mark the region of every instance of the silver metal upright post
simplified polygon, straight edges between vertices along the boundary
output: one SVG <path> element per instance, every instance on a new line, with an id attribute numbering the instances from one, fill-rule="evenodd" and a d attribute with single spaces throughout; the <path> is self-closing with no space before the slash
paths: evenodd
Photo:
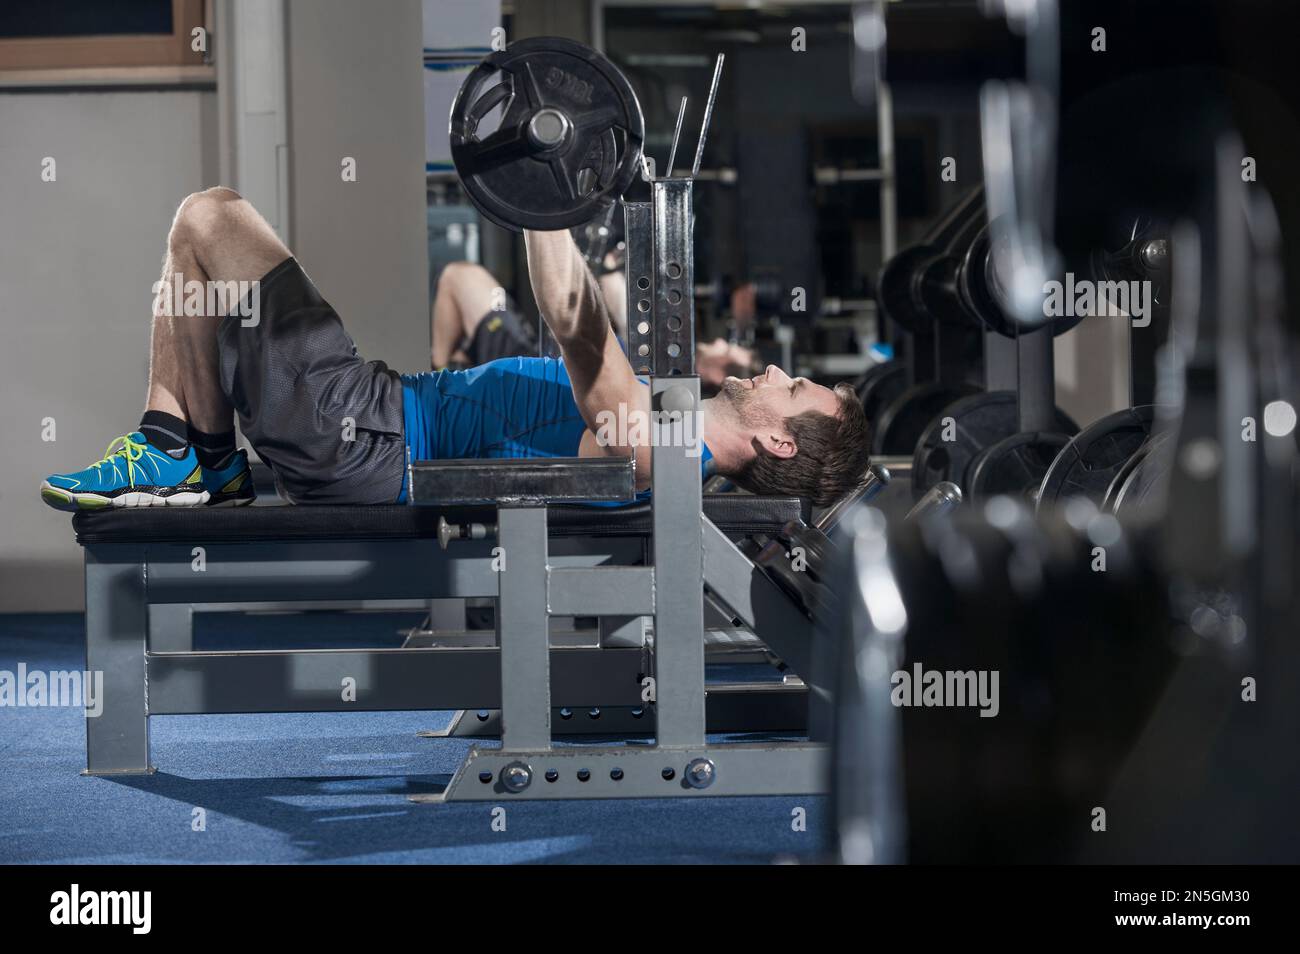
<path id="1" fill-rule="evenodd" d="M 660 179 L 652 183 L 652 225 L 655 280 L 652 314 L 655 336 L 651 399 L 656 418 L 652 463 L 653 499 L 653 549 L 656 591 L 673 597 L 656 601 L 655 636 L 657 742 L 662 746 L 703 745 L 705 732 L 702 507 L 699 419 L 699 381 L 694 368 L 695 349 L 693 304 L 692 179 Z"/>

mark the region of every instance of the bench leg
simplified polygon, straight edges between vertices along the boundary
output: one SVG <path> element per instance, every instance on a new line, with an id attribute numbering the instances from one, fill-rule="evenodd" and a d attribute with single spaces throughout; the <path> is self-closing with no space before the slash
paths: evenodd
<path id="1" fill-rule="evenodd" d="M 146 669 L 146 649 L 148 620 L 143 559 L 120 559 L 86 550 L 86 667 L 97 684 L 97 674 L 102 673 L 102 695 L 97 716 L 86 716 L 87 775 L 150 773 Z"/>
<path id="2" fill-rule="evenodd" d="M 547 605 L 547 509 L 543 507 L 501 507 L 498 511 L 499 540 L 505 561 L 500 573 L 496 623 L 500 649 L 502 689 L 501 702 L 502 749 L 545 751 L 551 744 L 550 656 Z"/>

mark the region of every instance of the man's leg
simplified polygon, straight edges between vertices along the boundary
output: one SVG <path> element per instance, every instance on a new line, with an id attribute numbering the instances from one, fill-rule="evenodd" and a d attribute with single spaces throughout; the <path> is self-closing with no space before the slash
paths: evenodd
<path id="1" fill-rule="evenodd" d="M 164 295 L 179 281 L 184 290 L 186 283 L 234 282 L 259 280 L 291 254 L 262 216 L 233 190 L 218 187 L 189 196 L 179 207 L 170 231 L 163 272 Z M 158 314 L 161 298 L 155 308 L 152 336 L 150 375 L 146 411 L 160 411 L 185 421 L 197 434 L 233 435 L 233 411 L 220 386 L 217 343 L 220 314 L 195 316 Z M 225 303 L 232 311 L 237 302 Z"/>
<path id="2" fill-rule="evenodd" d="M 208 281 L 233 282 L 258 280 L 291 255 L 266 222 L 231 189 L 217 188 L 194 194 L 181 203 L 170 230 L 161 283 L 155 297 L 148 394 L 139 432 L 114 442 L 107 457 L 81 472 L 49 476 L 41 485 L 43 499 L 54 507 L 71 510 L 119 506 L 193 505 L 208 502 L 245 503 L 253 497 L 244 454 L 235 454 L 232 409 L 221 388 L 217 344 L 221 315 L 206 313 Z M 201 289 L 199 314 L 185 314 L 187 291 Z M 225 310 L 233 310 L 238 302 L 226 301 Z"/>
<path id="3" fill-rule="evenodd" d="M 210 401 L 220 415 L 229 414 L 223 397 L 230 401 L 245 437 L 274 472 L 281 495 L 293 503 L 352 504 L 388 504 L 396 501 L 403 490 L 406 460 L 403 388 L 400 376 L 381 361 L 362 359 L 340 316 L 251 205 L 225 189 L 196 197 L 179 215 L 176 243 L 190 247 L 197 267 L 216 284 L 258 280 L 256 315 L 228 314 L 198 339 L 186 366 L 198 373 L 185 382 L 185 407 L 196 423 L 204 419 L 198 403 Z"/>
<path id="4" fill-rule="evenodd" d="M 432 345 L 431 366 L 435 369 L 446 367 L 457 353 L 463 342 L 471 341 L 483 317 L 491 311 L 505 309 L 504 292 L 493 276 L 482 266 L 467 262 L 453 262 L 445 266 L 439 277 L 432 315 Z"/>

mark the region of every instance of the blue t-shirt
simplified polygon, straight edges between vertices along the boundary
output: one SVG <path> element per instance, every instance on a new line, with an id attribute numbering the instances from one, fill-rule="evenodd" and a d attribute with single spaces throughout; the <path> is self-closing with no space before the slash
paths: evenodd
<path id="1" fill-rule="evenodd" d="M 412 461 L 470 458 L 508 458 L 577 457 L 586 426 L 573 395 L 572 388 L 562 360 L 549 357 L 507 357 L 465 370 L 448 370 L 402 375 L 405 439 Z M 710 470 L 711 452 L 701 443 L 701 463 L 705 476 Z M 405 482 L 399 502 L 406 500 Z"/>

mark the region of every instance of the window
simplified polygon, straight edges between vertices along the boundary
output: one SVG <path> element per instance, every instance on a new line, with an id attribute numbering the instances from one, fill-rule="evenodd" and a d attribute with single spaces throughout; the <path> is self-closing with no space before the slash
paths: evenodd
<path id="1" fill-rule="evenodd" d="M 130 3 L 106 3 L 100 0 L 14 0 L 0 4 L 0 73 L 45 70 L 105 71 L 120 68 L 204 66 L 204 53 L 192 50 L 192 30 L 205 24 L 205 0 L 134 0 Z"/>

